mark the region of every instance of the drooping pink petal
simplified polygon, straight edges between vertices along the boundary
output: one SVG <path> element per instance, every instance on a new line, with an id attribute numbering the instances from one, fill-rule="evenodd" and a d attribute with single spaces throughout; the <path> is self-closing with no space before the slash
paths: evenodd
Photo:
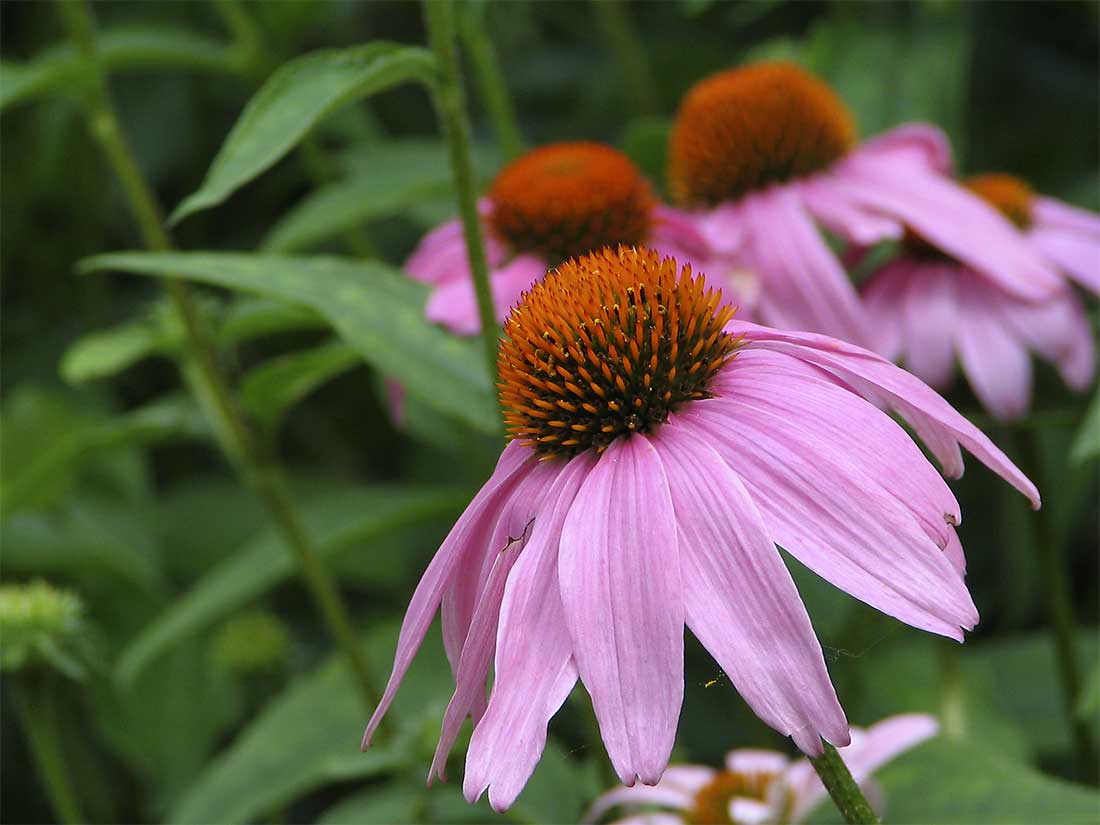
<path id="1" fill-rule="evenodd" d="M 966 570 L 966 561 L 964 551 L 955 529 L 951 529 L 949 533 L 949 539 L 944 548 L 945 555 L 959 574 L 965 576 Z"/>
<path id="2" fill-rule="evenodd" d="M 1053 198 L 1038 195 L 1033 200 L 1031 208 L 1033 221 L 1039 227 L 1059 228 L 1069 230 L 1085 235 L 1091 235 L 1094 241 L 1100 241 L 1100 215 Z"/>
<path id="3" fill-rule="evenodd" d="M 1032 366 L 1028 352 L 1021 342 L 993 312 L 992 301 L 989 291 L 973 280 L 968 279 L 958 283 L 961 321 L 954 330 L 962 368 L 970 385 L 983 405 L 994 417 L 1004 420 L 1016 419 L 1026 414 L 1030 403 L 1032 383 Z"/>
<path id="4" fill-rule="evenodd" d="M 946 263 L 940 264 L 913 265 L 901 320 L 905 342 L 905 365 L 907 369 L 933 388 L 944 389 L 950 386 L 955 368 L 955 351 L 953 334 L 957 324 L 956 283 L 958 279 L 958 267 Z"/>
<path id="5" fill-rule="evenodd" d="M 1100 238 L 1089 237 L 1059 228 L 1036 227 L 1028 233 L 1029 240 L 1046 256 L 1081 286 L 1095 294 L 1100 295 Z"/>
<path id="6" fill-rule="evenodd" d="M 450 281 L 436 288 L 429 297 L 426 308 L 426 316 L 428 320 L 442 325 L 458 335 L 477 335 L 480 331 L 480 318 L 473 281 L 471 278 Z M 546 273 L 546 261 L 535 255 L 525 253 L 490 273 L 490 283 L 495 315 L 498 321 L 502 322 L 519 300 L 520 296 Z"/>
<path id="7" fill-rule="evenodd" d="M 432 621 L 455 568 L 463 562 L 469 552 L 483 544 L 490 536 L 497 514 L 513 488 L 538 462 L 531 449 L 513 441 L 505 448 L 491 477 L 481 489 L 454 526 L 432 560 L 414 592 L 401 627 L 392 671 L 383 695 L 366 728 L 362 743 L 363 748 L 369 747 L 371 737 L 391 703 L 402 680 Z"/>
<path id="8" fill-rule="evenodd" d="M 696 403 L 682 414 L 707 431 L 715 448 L 737 473 L 760 510 L 772 538 L 818 575 L 864 602 L 915 627 L 962 640 L 961 628 L 973 628 L 979 618 L 968 591 L 940 550 L 908 508 L 882 486 L 883 480 L 867 470 L 830 439 L 793 421 L 782 408 L 771 411 L 734 396 Z"/>
<path id="9" fill-rule="evenodd" d="M 900 168 L 881 159 L 862 155 L 858 151 L 834 171 L 834 184 L 867 207 L 899 219 L 934 246 L 984 274 L 1010 292 L 1023 298 L 1037 300 L 1048 296 L 1061 283 L 1058 275 L 1040 258 L 1006 219 L 980 199 L 951 181 L 936 174 L 911 168 Z"/>
<path id="10" fill-rule="evenodd" d="M 697 226 L 712 247 L 720 254 L 730 254 L 736 252 L 745 242 L 747 235 L 743 214 L 743 202 L 724 202 L 712 210 L 701 215 Z"/>
<path id="11" fill-rule="evenodd" d="M 488 787 L 491 805 L 499 811 L 511 805 L 529 778 L 545 746 L 547 724 L 574 686 L 577 677 L 571 639 L 565 623 L 557 583 L 558 544 L 562 526 L 573 502 L 595 460 L 583 454 L 558 467 L 559 474 L 547 492 L 540 514 L 530 528 L 530 537 L 507 579 L 498 622 L 494 683 L 488 707 L 475 728 L 468 752 L 463 789 L 467 800 L 474 803 Z"/>
<path id="12" fill-rule="evenodd" d="M 742 200 L 743 215 L 750 238 L 751 259 L 762 279 L 761 316 L 773 324 L 786 328 L 812 329 L 863 343 L 870 343 L 871 335 L 867 318 L 849 279 L 798 201 L 794 192 L 782 187 L 748 196 Z"/>
<path id="13" fill-rule="evenodd" d="M 889 360 L 898 360 L 904 354 L 905 344 L 900 320 L 910 283 L 912 262 L 902 257 L 889 262 L 875 272 L 861 288 L 862 300 L 871 325 L 874 342 L 872 349 Z"/>
<path id="14" fill-rule="evenodd" d="M 689 420 L 676 417 L 653 438 L 667 475 L 680 536 L 680 561 L 687 625 L 713 656 L 757 715 L 782 733 L 791 736 L 800 749 L 815 755 L 821 752 L 821 736 L 834 743 L 848 743 L 848 727 L 826 669 L 821 649 L 799 594 L 748 492 L 738 477 L 714 450 L 697 437 Z"/>
<path id="15" fill-rule="evenodd" d="M 851 745 L 838 751 L 858 785 L 864 785 L 875 770 L 904 752 L 938 734 L 939 725 L 936 719 L 925 714 L 904 714 L 885 719 L 865 730 L 853 730 L 853 740 Z M 802 821 L 826 795 L 826 790 L 810 764 L 804 761 L 792 767 L 788 775 L 789 786 L 794 798 L 791 817 L 794 822 Z"/>
<path id="16" fill-rule="evenodd" d="M 934 125 L 925 123 L 907 123 L 863 142 L 858 149 L 860 154 L 877 156 L 894 163 L 926 167 L 944 175 L 951 175 L 953 171 L 953 162 L 950 142 L 943 130 Z"/>
<path id="17" fill-rule="evenodd" d="M 438 285 L 456 280 L 469 280 L 470 273 L 461 220 L 454 218 L 440 225 L 424 236 L 403 267 L 406 273 L 420 282 Z M 506 246 L 490 232 L 484 220 L 492 209 L 488 199 L 481 199 L 478 204 L 478 210 L 482 220 L 482 230 L 487 260 L 490 267 L 499 266 L 508 255 Z"/>
<path id="18" fill-rule="evenodd" d="M 684 605 L 675 517 L 665 475 L 655 448 L 644 436 L 634 435 L 611 443 L 589 475 L 566 520 L 562 534 L 559 561 L 559 587 L 580 676 L 590 694 L 607 752 L 623 784 L 632 786 L 639 777 L 644 784 L 656 784 L 665 768 L 673 745 L 684 689 L 683 666 Z"/>
<path id="19" fill-rule="evenodd" d="M 727 331 L 743 337 L 747 344 L 783 352 L 825 368 L 837 375 L 862 395 L 887 403 L 910 422 L 930 447 L 935 447 L 938 459 L 950 453 L 944 442 L 955 441 L 964 446 L 976 457 L 1026 496 L 1037 509 L 1040 504 L 1039 494 L 1034 485 L 986 436 L 920 380 L 875 354 L 856 346 L 821 335 L 775 330 L 745 322 L 735 320 L 726 325 Z"/>
<path id="20" fill-rule="evenodd" d="M 887 240 L 900 239 L 904 233 L 904 227 L 892 218 L 860 208 L 840 189 L 830 185 L 831 180 L 828 175 L 810 177 L 798 185 L 801 200 L 809 212 L 824 226 L 839 237 L 859 246 L 869 246 Z"/>

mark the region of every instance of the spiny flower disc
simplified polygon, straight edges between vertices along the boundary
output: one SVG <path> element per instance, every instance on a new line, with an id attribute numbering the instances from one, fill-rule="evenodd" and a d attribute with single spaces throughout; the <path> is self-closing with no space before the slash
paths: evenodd
<path id="1" fill-rule="evenodd" d="M 601 247 L 642 242 L 649 231 L 652 198 L 649 186 L 629 159 L 619 151 L 597 143 L 575 142 L 554 144 L 531 151 L 504 168 L 495 179 L 489 194 L 493 206 L 490 223 L 495 233 L 519 251 L 534 251 L 543 255 L 553 264 Z"/>
<path id="2" fill-rule="evenodd" d="M 710 378 L 734 355 L 737 340 L 723 329 L 735 310 L 721 305 L 721 292 L 706 287 L 702 276 L 693 276 L 689 265 L 680 269 L 676 261 L 641 247 L 618 246 L 617 250 L 603 249 L 562 264 L 528 292 L 506 320 L 498 360 L 500 394 L 510 438 L 518 438 L 546 456 L 571 456 L 593 447 L 602 452 L 618 436 L 652 431 L 681 403 L 707 397 Z"/>
<path id="3" fill-rule="evenodd" d="M 672 193 L 680 202 L 690 205 L 712 205 L 739 197 L 755 189 L 822 171 L 848 152 L 856 142 L 855 122 L 846 107 L 828 86 L 793 63 L 760 63 L 721 72 L 699 82 L 683 99 L 670 142 L 669 175 Z"/>
<path id="4" fill-rule="evenodd" d="M 1022 180 L 1012 175 L 1001 173 L 988 173 L 967 178 L 962 182 L 968 189 L 994 207 L 1019 228 L 1024 229 L 1030 226 L 1032 219 L 1031 212 L 1033 193 L 1029 186 Z"/>

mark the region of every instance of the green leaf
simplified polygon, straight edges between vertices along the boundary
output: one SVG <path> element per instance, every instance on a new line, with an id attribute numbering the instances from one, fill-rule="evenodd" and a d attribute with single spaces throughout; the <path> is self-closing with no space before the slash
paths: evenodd
<path id="1" fill-rule="evenodd" d="M 116 672 L 122 682 L 130 682 L 157 656 L 291 577 L 297 569 L 296 562 L 280 533 L 269 528 L 249 540 L 236 552 L 209 571 L 190 591 L 178 598 L 124 650 L 118 661 Z M 327 497 L 303 513 L 307 531 L 314 537 L 318 554 L 325 559 L 407 525 L 455 511 L 468 499 L 467 491 L 452 487 L 381 486 L 344 490 Z"/>
<path id="2" fill-rule="evenodd" d="M 273 430 L 287 410 L 333 378 L 361 363 L 358 351 L 342 341 L 331 341 L 318 347 L 289 354 L 270 360 L 253 369 L 244 377 L 241 387 L 241 399 L 244 406 L 267 430 Z"/>
<path id="3" fill-rule="evenodd" d="M 1100 391 L 1093 398 L 1071 450 L 1071 461 L 1076 464 L 1081 464 L 1100 456 Z"/>
<path id="4" fill-rule="evenodd" d="M 322 316 L 307 307 L 275 299 L 242 297 L 234 301 L 225 313 L 218 331 L 218 339 L 225 344 L 239 343 L 259 337 L 287 332 L 325 329 L 328 325 Z"/>
<path id="5" fill-rule="evenodd" d="M 325 116 L 345 105 L 408 81 L 430 84 L 434 79 L 435 65 L 434 55 L 422 48 L 382 42 L 344 49 L 320 50 L 292 60 L 274 73 L 248 104 L 215 158 L 200 189 L 184 200 L 174 212 L 169 221 L 176 223 L 191 214 L 221 203 L 235 190 L 272 166 L 300 141 Z"/>
<path id="6" fill-rule="evenodd" d="M 328 809 L 318 821 L 322 825 L 362 825 L 372 823 L 391 825 L 398 823 L 411 823 L 417 820 L 421 806 L 427 798 L 423 788 L 406 785 L 395 785 L 370 788 L 345 799 Z M 425 817 L 424 821 L 434 821 Z"/>
<path id="7" fill-rule="evenodd" d="M 354 261 L 329 257 L 283 257 L 201 252 L 193 253 L 119 253 L 96 256 L 80 263 L 80 271 L 115 270 L 164 277 L 189 278 L 228 288 L 248 291 L 307 305 L 324 315 L 345 340 L 357 348 L 365 359 L 433 406 L 481 431 L 492 434 L 498 431 L 496 404 L 476 341 L 456 337 L 425 321 L 423 310 L 426 288 L 383 263 L 371 261 Z"/>
<path id="8" fill-rule="evenodd" d="M 77 340 L 65 353 L 60 364 L 61 375 L 67 383 L 78 384 L 112 376 L 147 357 L 171 351 L 180 340 L 163 327 L 148 318 L 125 323 L 109 329 L 88 334 Z"/>
<path id="9" fill-rule="evenodd" d="M 25 63 L 17 63 L 9 61 L 0 61 L 0 111 L 15 104 L 38 96 L 59 85 L 66 75 L 66 64 L 53 56 L 44 56 Z"/>
<path id="10" fill-rule="evenodd" d="M 901 823 L 957 823 L 971 825 L 982 823 L 1033 825 L 1037 823 L 1095 823 L 1100 809 L 1100 797 L 1095 790 L 1046 776 L 973 743 L 949 740 L 939 737 L 885 766 L 876 774 L 885 798 L 885 821 Z"/>

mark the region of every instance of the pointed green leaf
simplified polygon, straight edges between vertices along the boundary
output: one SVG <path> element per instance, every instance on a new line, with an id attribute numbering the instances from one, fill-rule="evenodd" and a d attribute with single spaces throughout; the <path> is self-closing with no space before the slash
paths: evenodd
<path id="1" fill-rule="evenodd" d="M 284 257 L 198 252 L 194 253 L 119 253 L 97 256 L 81 262 L 80 271 L 117 270 L 161 277 L 188 278 L 219 286 L 262 294 L 306 305 L 323 314 L 346 341 L 357 348 L 365 360 L 397 380 L 425 402 L 483 432 L 496 433 L 498 425 L 495 401 L 476 341 L 454 337 L 424 320 L 423 306 L 427 289 L 388 265 L 373 261 L 357 261 L 328 257 Z"/>
<path id="2" fill-rule="evenodd" d="M 269 168 L 287 153 L 324 117 L 342 106 L 408 81 L 430 84 L 434 76 L 435 62 L 433 55 L 425 49 L 392 43 L 378 42 L 344 49 L 320 50 L 292 60 L 275 72 L 248 104 L 215 158 L 200 189 L 184 200 L 170 217 L 173 224 L 193 213 L 221 203 L 235 190 Z"/>
<path id="3" fill-rule="evenodd" d="M 1073 445 L 1071 452 L 1071 460 L 1078 465 L 1100 456 L 1100 391 L 1094 397 L 1089 407 Z"/>

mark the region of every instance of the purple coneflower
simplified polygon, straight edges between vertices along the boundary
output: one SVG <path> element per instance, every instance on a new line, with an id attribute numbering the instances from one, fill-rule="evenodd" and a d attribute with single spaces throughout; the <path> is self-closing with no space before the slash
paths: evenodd
<path id="1" fill-rule="evenodd" d="M 1080 391 L 1092 385 L 1095 371 L 1095 343 L 1081 302 L 1067 281 L 1044 298 L 1034 301 L 1015 294 L 1012 281 L 997 270 L 977 270 L 943 252 L 914 231 L 905 238 L 902 255 L 883 265 L 863 287 L 864 302 L 874 321 L 877 351 L 889 358 L 903 359 L 906 368 L 937 389 L 947 389 L 954 379 L 956 356 L 978 399 L 991 414 L 1003 420 L 1024 416 L 1029 409 L 1032 389 L 1031 351 L 1056 365 L 1067 385 Z M 1029 244 L 1081 283 L 1096 290 L 1100 271 L 1100 218 L 1049 199 L 1034 196 L 1021 180 L 999 174 L 974 177 L 964 183 L 1018 226 Z"/>
<path id="2" fill-rule="evenodd" d="M 440 774 L 465 716 L 475 719 L 463 784 L 468 800 L 487 790 L 494 809 L 507 809 L 524 786 L 544 747 L 547 725 L 580 677 L 590 695 L 611 762 L 624 784 L 659 782 L 673 746 L 684 689 L 684 625 L 706 646 L 755 713 L 809 754 L 822 753 L 821 736 L 839 747 L 849 744 L 849 732 L 813 628 L 776 544 L 834 585 L 901 621 L 960 641 L 979 618 L 962 576 L 963 556 L 955 530 L 962 514 L 949 488 L 908 435 L 879 405 L 894 409 L 914 427 L 950 476 L 962 473 L 961 444 L 1039 505 L 1035 487 L 987 438 L 926 385 L 876 354 L 821 335 L 777 331 L 731 319 L 733 310 L 691 270 L 644 248 L 618 247 L 569 260 L 533 287 L 508 317 L 499 354 L 500 395 L 510 438 L 493 474 L 463 514 L 425 571 L 405 615 L 390 681 L 363 739 L 367 745 L 442 603 L 444 643 L 457 681 L 431 771 Z M 485 691 L 491 663 L 495 674 L 487 703 Z"/>
<path id="3" fill-rule="evenodd" d="M 1058 280 L 1004 218 L 945 176 L 951 160 L 946 138 L 934 127 L 911 123 L 858 145 L 853 117 L 829 87 L 792 63 L 765 63 L 723 71 L 698 83 L 683 99 L 670 144 L 669 177 L 674 199 L 697 212 L 699 224 L 715 250 L 760 276 L 759 316 L 764 323 L 780 328 L 816 331 L 869 347 L 874 342 L 868 319 L 844 270 L 818 230 L 817 223 L 849 242 L 865 245 L 889 238 L 900 238 L 907 226 L 978 271 L 994 271 L 1020 298 L 1042 298 L 1058 287 Z M 719 284 L 718 272 L 707 272 Z"/>
<path id="4" fill-rule="evenodd" d="M 587 812 L 584 822 L 595 823 L 609 810 L 620 806 L 631 814 L 614 821 L 613 825 L 793 825 L 802 822 L 827 793 L 808 760 L 793 761 L 778 751 L 739 749 L 728 753 L 722 771 L 700 765 L 670 765 L 658 785 L 614 788 L 601 795 Z M 938 722 L 926 714 L 907 714 L 887 718 L 866 729 L 851 728 L 851 744 L 837 751 L 866 795 L 877 800 L 882 796 L 869 776 L 875 769 L 938 733 Z M 875 806 L 880 814 L 882 805 L 879 801 Z"/>

